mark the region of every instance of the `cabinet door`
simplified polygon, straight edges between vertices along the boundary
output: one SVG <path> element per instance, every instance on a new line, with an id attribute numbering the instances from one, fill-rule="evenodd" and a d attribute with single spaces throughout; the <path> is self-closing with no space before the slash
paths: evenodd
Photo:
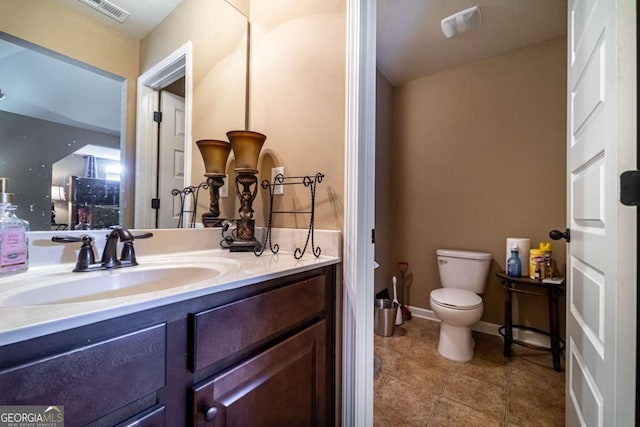
<path id="1" fill-rule="evenodd" d="M 319 426 L 325 425 L 327 421 L 325 387 L 326 364 L 325 341 L 325 321 L 321 321 L 258 355 L 220 374 L 193 387 L 191 391 L 193 407 L 193 425 L 198 426 L 232 427 L 239 426 L 265 427 L 270 426 L 276 427 Z"/>
<path id="2" fill-rule="evenodd" d="M 155 392 L 165 386 L 166 332 L 165 324 L 157 325 L 42 359 L 35 360 L 26 364 L 0 371 L 0 405 L 57 405 L 64 406 L 67 425 L 85 425 L 150 394 Z"/>

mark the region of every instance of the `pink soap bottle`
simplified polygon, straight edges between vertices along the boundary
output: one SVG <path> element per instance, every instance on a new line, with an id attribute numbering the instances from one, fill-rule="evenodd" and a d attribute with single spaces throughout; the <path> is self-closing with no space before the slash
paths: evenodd
<path id="1" fill-rule="evenodd" d="M 26 271 L 28 268 L 28 247 L 27 232 L 29 228 L 28 222 L 17 217 L 15 213 L 17 206 L 13 204 L 13 193 L 8 193 L 8 178 L 0 177 L 0 276 Z"/>

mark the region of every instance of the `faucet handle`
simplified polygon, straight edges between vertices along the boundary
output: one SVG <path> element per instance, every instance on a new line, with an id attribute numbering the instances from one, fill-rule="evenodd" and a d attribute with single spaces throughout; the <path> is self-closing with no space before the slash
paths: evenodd
<path id="1" fill-rule="evenodd" d="M 133 235 L 133 240 L 128 241 L 124 242 L 123 247 L 121 253 L 120 262 L 129 266 L 133 266 L 138 265 L 135 254 L 135 250 L 133 244 L 134 239 L 143 239 L 153 237 L 153 233 L 150 232 L 137 235 Z"/>
<path id="2" fill-rule="evenodd" d="M 123 244 L 123 247 L 121 253 L 120 261 L 121 265 L 126 266 L 133 266 L 138 265 L 135 254 L 135 250 L 133 245 L 133 241 L 128 241 Z"/>
<path id="3" fill-rule="evenodd" d="M 75 272 L 88 271 L 97 267 L 95 260 L 95 253 L 93 245 L 93 238 L 86 235 L 81 236 L 82 244 L 79 252 L 77 261 L 76 266 L 73 271 Z"/>
<path id="4" fill-rule="evenodd" d="M 58 236 L 53 236 L 51 240 L 54 242 L 65 243 L 70 243 L 81 242 L 83 241 L 83 237 L 87 237 L 89 236 L 83 235 L 79 237 L 67 235 L 60 235 Z"/>
<path id="5" fill-rule="evenodd" d="M 133 235 L 134 240 L 137 239 L 144 239 L 148 238 L 153 237 L 153 233 L 149 232 L 145 233 L 136 235 Z"/>
<path id="6" fill-rule="evenodd" d="M 74 236 L 62 235 L 64 236 L 53 236 L 51 241 L 65 243 L 69 243 L 82 242 L 75 267 L 72 272 L 82 272 L 94 270 L 100 267 L 100 264 L 95 264 L 95 253 L 93 245 L 93 237 L 86 235 L 82 235 L 78 237 Z"/>

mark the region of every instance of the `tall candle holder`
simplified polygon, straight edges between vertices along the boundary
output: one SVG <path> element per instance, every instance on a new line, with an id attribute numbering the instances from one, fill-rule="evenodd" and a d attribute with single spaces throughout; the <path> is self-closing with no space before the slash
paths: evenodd
<path id="1" fill-rule="evenodd" d="M 226 165 L 231 148 L 230 142 L 218 140 L 198 140 L 196 143 L 202 155 L 205 166 L 205 176 L 207 185 L 209 189 L 210 198 L 209 211 L 202 214 L 202 222 L 205 227 L 221 227 L 225 219 L 219 217 L 220 213 L 219 204 L 219 193 L 220 189 L 224 184 Z"/>
<path id="2" fill-rule="evenodd" d="M 253 217 L 254 212 L 252 205 L 257 193 L 258 183 L 257 176 L 258 172 L 257 165 L 260 152 L 267 137 L 263 134 L 251 131 L 238 130 L 226 132 L 235 156 L 236 166 L 236 192 L 240 200 L 239 217 L 234 238 L 230 245 L 230 252 L 246 252 L 253 251 L 261 246 L 255 237 L 255 221 Z"/>

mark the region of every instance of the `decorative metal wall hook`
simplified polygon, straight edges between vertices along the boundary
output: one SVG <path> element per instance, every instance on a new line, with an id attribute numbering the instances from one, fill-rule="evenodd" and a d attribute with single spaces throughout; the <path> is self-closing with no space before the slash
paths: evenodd
<path id="1" fill-rule="evenodd" d="M 175 189 L 171 190 L 171 195 L 180 198 L 180 213 L 177 228 L 184 228 L 184 219 L 186 214 L 191 214 L 188 226 L 188 228 L 195 228 L 196 218 L 196 213 L 198 200 L 200 189 L 208 189 L 209 187 L 205 181 L 196 186 L 189 186 L 182 189 Z M 188 210 L 185 210 L 185 204 L 188 196 L 191 196 L 192 209 Z"/>
<path id="2" fill-rule="evenodd" d="M 303 247 L 294 249 L 294 259 L 301 259 L 305 253 L 310 241 L 312 253 L 315 257 L 319 257 L 321 253 L 321 248 L 316 246 L 314 238 L 315 220 L 315 204 L 316 188 L 317 184 L 322 182 L 325 174 L 319 173 L 315 175 L 297 176 L 287 177 L 282 174 L 277 174 L 272 183 L 268 180 L 263 180 L 261 184 L 263 189 L 269 189 L 270 197 L 269 216 L 264 238 L 263 243 L 260 247 L 255 249 L 254 252 L 257 256 L 261 256 L 268 243 L 270 249 L 274 254 L 279 252 L 279 245 L 272 242 L 272 227 L 274 214 L 310 214 L 309 224 L 307 238 Z M 274 211 L 273 208 L 275 186 L 284 185 L 302 185 L 310 189 L 310 210 L 306 211 Z"/>

